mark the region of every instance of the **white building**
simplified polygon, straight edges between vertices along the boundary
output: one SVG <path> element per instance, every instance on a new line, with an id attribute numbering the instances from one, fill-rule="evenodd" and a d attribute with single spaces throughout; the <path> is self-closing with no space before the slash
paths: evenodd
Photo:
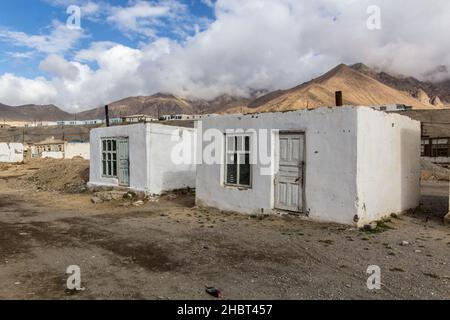
<path id="1" fill-rule="evenodd" d="M 290 213 L 306 216 L 313 220 L 359 226 L 418 206 L 420 197 L 420 123 L 398 114 L 390 114 L 363 107 L 339 107 L 281 113 L 271 113 L 247 115 L 227 115 L 205 119 L 198 126 L 199 150 L 203 152 L 203 163 L 197 166 L 196 200 L 198 205 L 251 214 Z M 211 142 L 202 142 L 200 136 L 209 133 L 210 129 L 218 131 L 215 150 L 221 163 L 205 164 L 205 154 L 210 154 Z"/>
<path id="2" fill-rule="evenodd" d="M 23 161 L 24 159 L 23 152 L 24 154 L 24 147 L 22 143 L 0 143 L 0 163 L 19 163 Z"/>
<path id="3" fill-rule="evenodd" d="M 76 157 L 80 157 L 89 161 L 90 157 L 90 142 L 69 142 L 57 139 L 53 137 L 37 143 L 36 143 L 30 147 L 31 153 L 32 158 L 42 158 L 65 159 L 72 159 Z"/>
<path id="4" fill-rule="evenodd" d="M 153 123 L 142 123 L 138 124 L 92 129 L 90 136 L 91 149 L 90 178 L 89 186 L 93 188 L 101 186 L 112 187 L 127 187 L 132 190 L 143 192 L 147 194 L 160 194 L 166 191 L 195 187 L 195 172 L 196 168 L 194 160 L 195 129 L 164 125 Z"/>

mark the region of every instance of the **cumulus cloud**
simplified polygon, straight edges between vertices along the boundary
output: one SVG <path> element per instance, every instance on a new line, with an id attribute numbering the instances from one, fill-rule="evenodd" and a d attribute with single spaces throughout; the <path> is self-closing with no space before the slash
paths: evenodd
<path id="1" fill-rule="evenodd" d="M 71 61 L 55 56 L 49 57 L 40 65 L 51 77 L 48 82 L 41 79 L 26 80 L 37 84 L 42 93 L 28 96 L 30 102 L 51 101 L 68 109 L 75 110 L 97 106 L 126 96 L 150 94 L 160 91 L 164 91 L 185 96 L 209 98 L 225 93 L 246 95 L 253 89 L 274 89 L 291 87 L 317 76 L 340 63 L 364 62 L 390 72 L 414 76 L 425 80 L 438 74 L 440 79 L 449 78 L 450 54 L 450 43 L 443 32 L 450 27 L 450 2 L 446 0 L 410 0 L 406 7 L 403 1 L 383 0 L 245 0 L 219 0 L 214 2 L 215 20 L 202 29 L 177 41 L 154 35 L 146 44 L 133 48 L 110 42 L 93 43 L 89 48 L 79 51 Z M 142 28 L 152 28 L 152 24 L 140 23 L 139 18 L 149 21 L 168 12 L 151 9 L 140 17 L 132 10 L 121 16 L 122 21 L 137 32 Z M 381 12 L 382 30 L 369 30 L 366 23 L 368 18 L 367 8 L 372 5 L 379 5 Z M 0 101 L 14 100 L 8 91 L 1 90 Z M 134 1 L 129 7 L 144 5 Z M 432 72 L 439 66 L 438 73 Z"/>
<path id="2" fill-rule="evenodd" d="M 51 54 L 58 53 L 63 53 L 73 48 L 76 43 L 85 35 L 82 30 L 74 29 L 68 29 L 65 24 L 58 21 L 53 21 L 50 32 L 47 34 L 31 35 L 21 32 L 4 28 L 0 28 L 0 41 L 4 41 L 19 47 L 24 47 L 35 50 L 39 52 Z"/>

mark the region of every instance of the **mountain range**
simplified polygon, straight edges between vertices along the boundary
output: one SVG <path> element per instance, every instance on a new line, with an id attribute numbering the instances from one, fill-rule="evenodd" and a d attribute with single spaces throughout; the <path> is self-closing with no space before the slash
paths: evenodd
<path id="1" fill-rule="evenodd" d="M 166 93 L 159 93 L 149 96 L 129 97 L 109 104 L 111 117 L 117 117 L 138 114 L 144 114 L 156 117 L 167 114 L 185 114 L 261 112 L 282 111 L 335 105 L 334 96 L 335 91 L 343 91 L 344 99 L 344 104 L 355 105 L 403 104 L 411 106 L 415 109 L 441 109 L 445 107 L 450 107 L 450 79 L 437 83 L 419 81 L 412 77 L 391 74 L 373 69 L 361 63 L 348 66 L 343 64 L 339 65 L 323 75 L 290 89 L 270 92 L 262 90 L 256 91 L 249 97 L 238 97 L 225 94 L 211 100 L 185 98 Z M 0 104 L 0 121 L 49 121 L 78 119 L 83 120 L 104 118 L 104 107 L 96 108 L 76 114 L 70 114 L 53 105 L 27 105 L 15 107 Z"/>

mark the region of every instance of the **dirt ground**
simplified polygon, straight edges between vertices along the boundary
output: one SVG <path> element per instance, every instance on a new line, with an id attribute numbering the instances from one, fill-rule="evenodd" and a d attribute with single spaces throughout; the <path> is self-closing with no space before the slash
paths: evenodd
<path id="1" fill-rule="evenodd" d="M 450 299 L 450 227 L 443 225 L 442 217 L 448 210 L 448 182 L 426 181 L 422 184 L 423 197 L 421 208 L 407 215 L 392 218 L 373 233 L 339 225 L 314 223 L 290 216 L 254 217 L 195 207 L 193 194 L 171 194 L 139 207 L 127 206 L 123 200 L 95 204 L 91 202 L 92 194 L 83 191 L 82 183 L 86 178 L 87 162 L 80 160 L 65 162 L 49 160 L 19 165 L 0 165 L 0 299 L 213 299 L 205 293 L 205 285 L 220 288 L 225 299 Z M 80 265 L 84 290 L 74 294 L 66 291 L 66 268 L 71 265 Z M 368 290 L 366 268 L 371 265 L 381 266 L 382 290 Z M 60 180 L 45 179 L 50 174 Z"/>

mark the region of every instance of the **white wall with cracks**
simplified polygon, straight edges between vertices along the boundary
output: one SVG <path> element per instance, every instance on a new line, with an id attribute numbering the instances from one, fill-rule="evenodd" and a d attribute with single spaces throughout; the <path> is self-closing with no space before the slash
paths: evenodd
<path id="1" fill-rule="evenodd" d="M 23 161 L 24 159 L 23 155 L 24 149 L 24 148 L 23 144 L 19 143 L 0 143 L 0 163 L 19 163 Z"/>
<path id="2" fill-rule="evenodd" d="M 230 115 L 202 120 L 202 130 L 216 129 L 224 133 L 229 129 L 270 129 L 284 131 L 300 131 L 305 133 L 306 145 L 304 187 L 304 213 L 313 220 L 361 226 L 366 223 L 383 218 L 394 212 L 398 213 L 418 206 L 420 197 L 419 181 L 420 177 L 420 123 L 403 116 L 376 111 L 369 108 L 355 107 L 342 107 L 279 113 L 273 113 L 250 115 Z M 274 207 L 274 173 L 268 174 L 261 172 L 271 166 L 257 161 L 252 167 L 252 187 L 248 189 L 233 188 L 224 185 L 224 169 L 222 164 L 199 164 L 197 168 L 197 191 L 196 200 L 198 205 L 217 208 L 249 214 L 272 213 L 278 212 Z M 275 130 L 268 138 L 267 146 L 271 164 L 276 166 L 278 155 L 277 146 L 278 134 Z M 202 153 L 209 144 L 198 139 L 199 148 Z M 224 135 L 219 137 L 218 145 L 224 145 Z M 216 149 L 221 153 L 220 157 L 224 157 L 224 147 Z"/>

